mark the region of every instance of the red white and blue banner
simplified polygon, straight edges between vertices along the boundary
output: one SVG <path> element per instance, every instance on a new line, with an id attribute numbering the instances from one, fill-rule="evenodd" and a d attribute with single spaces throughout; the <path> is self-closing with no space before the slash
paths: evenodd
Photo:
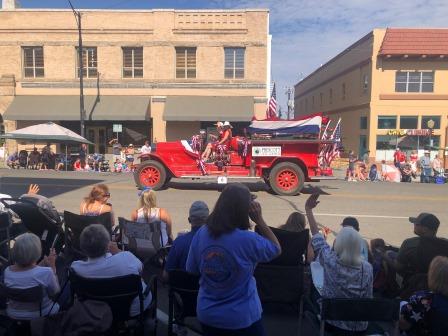
<path id="1" fill-rule="evenodd" d="M 280 119 L 268 120 L 253 120 L 251 124 L 248 129 L 248 133 L 253 134 L 255 133 L 260 134 L 291 135 L 314 135 L 317 137 L 319 136 L 323 118 L 322 115 L 314 115 L 303 119 L 295 120 L 284 120 Z"/>

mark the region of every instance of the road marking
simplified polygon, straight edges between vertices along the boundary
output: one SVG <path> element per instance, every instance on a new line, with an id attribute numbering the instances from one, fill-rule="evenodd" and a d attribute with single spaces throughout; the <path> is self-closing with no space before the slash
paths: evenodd
<path id="1" fill-rule="evenodd" d="M 372 215 L 352 214 L 341 214 L 333 213 L 335 214 L 329 213 L 316 213 L 313 215 L 318 216 L 323 216 L 342 217 L 346 217 L 350 216 L 360 218 L 379 218 L 398 219 L 409 219 L 409 217 L 401 216 L 394 216 L 376 215 Z"/>
<path id="2" fill-rule="evenodd" d="M 350 194 L 338 193 L 328 195 L 329 196 L 354 199 L 360 199 L 383 200 L 408 200 L 439 201 L 448 201 L 448 197 L 435 197 L 423 196 L 401 195 L 383 195 L 361 194 Z"/>

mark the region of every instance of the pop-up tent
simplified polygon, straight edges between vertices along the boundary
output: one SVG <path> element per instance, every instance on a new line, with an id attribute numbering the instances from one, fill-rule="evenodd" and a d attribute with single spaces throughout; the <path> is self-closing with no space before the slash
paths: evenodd
<path id="1" fill-rule="evenodd" d="M 79 143 L 92 144 L 91 142 L 74 132 L 70 130 L 52 122 L 48 122 L 41 124 L 35 125 L 16 130 L 11 132 L 0 135 L 0 138 L 16 140 L 23 140 L 27 142 L 49 142 L 65 144 L 65 154 L 67 158 L 67 145 L 71 143 Z M 64 165 L 67 171 L 67 164 Z"/>
<path id="2" fill-rule="evenodd" d="M 92 144 L 91 142 L 72 131 L 59 125 L 52 122 L 45 123 L 27 127 L 10 132 L 0 136 L 1 138 L 17 140 L 25 140 L 29 142 L 38 141 L 47 142 L 66 143 L 81 143 Z"/>

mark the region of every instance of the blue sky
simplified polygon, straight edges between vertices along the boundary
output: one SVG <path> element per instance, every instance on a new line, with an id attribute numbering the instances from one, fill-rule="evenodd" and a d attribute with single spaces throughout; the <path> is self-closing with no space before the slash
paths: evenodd
<path id="1" fill-rule="evenodd" d="M 314 70 L 366 34 L 374 28 L 397 27 L 448 27 L 448 0 L 297 0 L 138 0 L 71 0 L 76 8 L 109 8 L 114 9 L 125 8 L 129 9 L 142 8 L 270 8 L 270 31 L 273 36 L 272 55 L 272 76 L 277 84 L 277 97 L 285 110 L 286 101 L 284 93 L 286 86 L 292 86 Z M 61 8 L 68 7 L 68 0 L 20 0 L 21 6 L 26 8 L 37 7 Z"/>

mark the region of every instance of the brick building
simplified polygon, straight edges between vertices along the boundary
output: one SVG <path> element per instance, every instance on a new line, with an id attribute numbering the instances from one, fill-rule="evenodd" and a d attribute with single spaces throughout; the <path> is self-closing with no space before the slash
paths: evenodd
<path id="1" fill-rule="evenodd" d="M 270 69 L 270 38 L 268 28 L 268 10 L 258 9 L 232 10 L 168 10 L 82 10 L 82 24 L 86 122 L 86 137 L 96 144 L 90 150 L 97 152 L 111 152 L 107 142 L 113 137 L 112 124 L 122 124 L 121 143 L 141 144 L 145 139 L 161 141 L 188 138 L 202 128 L 208 128 L 218 120 L 228 120 L 243 128 L 254 115 L 263 116 L 265 111 Z M 16 9 L 13 1 L 4 1 L 9 5 L 0 11 L 0 108 L 4 129 L 8 131 L 47 121 L 54 121 L 76 132 L 80 131 L 78 44 L 78 33 L 75 19 L 71 10 L 53 9 Z"/>
<path id="2" fill-rule="evenodd" d="M 448 29 L 375 29 L 295 85 L 295 114 L 300 115 L 323 111 L 333 119 L 342 118 L 342 138 L 344 146 L 347 150 L 352 150 L 361 155 L 369 149 L 372 160 L 392 160 L 395 148 L 399 147 L 406 152 L 417 151 L 421 156 L 426 148 L 432 150 L 432 157 L 436 154 L 447 154 L 448 126 Z"/>

